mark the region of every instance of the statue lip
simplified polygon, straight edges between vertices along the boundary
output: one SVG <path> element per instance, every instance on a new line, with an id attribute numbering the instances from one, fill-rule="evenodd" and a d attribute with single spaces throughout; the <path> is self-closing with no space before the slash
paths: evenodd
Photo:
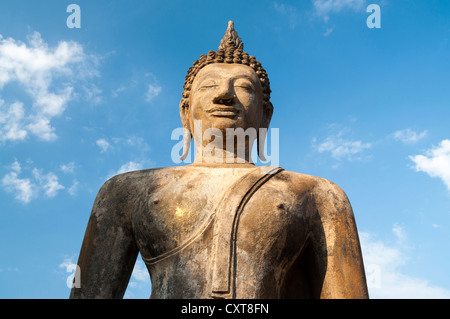
<path id="1" fill-rule="evenodd" d="M 205 111 L 213 116 L 218 117 L 228 117 L 232 118 L 236 116 L 239 112 L 239 110 L 233 107 L 219 106 L 215 106 Z"/>

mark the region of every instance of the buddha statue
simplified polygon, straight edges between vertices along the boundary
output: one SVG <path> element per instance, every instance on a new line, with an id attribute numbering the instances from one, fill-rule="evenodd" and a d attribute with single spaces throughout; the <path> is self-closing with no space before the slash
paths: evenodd
<path id="1" fill-rule="evenodd" d="M 257 143 L 258 155 L 263 156 L 265 135 L 271 119 L 273 107 L 270 101 L 270 83 L 266 72 L 257 60 L 243 51 L 243 44 L 231 21 L 218 49 L 201 56 L 188 71 L 180 104 L 180 115 L 185 134 L 182 158 L 186 157 L 192 138 L 195 144 L 195 160 L 189 165 L 141 170 L 118 175 L 110 179 L 101 187 L 93 205 L 78 260 L 81 282 L 78 288 L 72 288 L 70 298 L 123 298 L 139 252 L 148 269 L 152 285 L 151 298 L 229 299 L 238 298 L 252 299 L 273 298 L 369 298 L 358 234 L 352 208 L 346 195 L 341 188 L 326 179 L 288 171 L 276 166 L 256 166 L 251 159 L 252 145 Z M 236 132 L 244 132 L 245 136 L 241 139 Z"/>

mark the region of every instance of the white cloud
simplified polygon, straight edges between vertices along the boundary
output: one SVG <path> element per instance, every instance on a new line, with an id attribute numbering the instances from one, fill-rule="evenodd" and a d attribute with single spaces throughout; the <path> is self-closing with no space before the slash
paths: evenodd
<path id="1" fill-rule="evenodd" d="M 430 176 L 440 178 L 446 185 L 448 190 L 450 191 L 450 140 L 446 139 L 442 141 L 438 146 L 434 147 L 430 150 L 426 151 L 425 155 L 421 155 L 409 156 L 409 157 L 415 164 L 414 169 L 418 172 L 425 172 Z"/>
<path id="2" fill-rule="evenodd" d="M 141 170 L 143 167 L 144 166 L 140 163 L 129 161 L 121 166 L 117 172 L 116 171 L 115 175 L 124 173 L 132 171 Z"/>
<path id="3" fill-rule="evenodd" d="M 75 179 L 72 185 L 68 190 L 68 192 L 71 196 L 75 196 L 77 193 L 79 185 L 79 182 L 76 180 Z"/>
<path id="4" fill-rule="evenodd" d="M 75 272 L 76 273 L 78 269 L 78 265 L 73 261 L 73 257 L 69 257 L 71 258 L 65 258 L 61 264 L 60 263 L 59 268 L 61 268 L 65 269 L 66 273 L 70 273 L 66 277 L 66 285 L 68 288 L 72 288 L 74 286 L 80 288 L 81 282 L 80 284 L 81 275 L 82 275 L 79 271 L 77 276 L 75 276 Z"/>
<path id="5" fill-rule="evenodd" d="M 32 133 L 44 141 L 51 141 L 56 140 L 57 136 L 54 131 L 55 131 L 54 127 L 51 126 L 49 118 L 42 116 L 31 116 L 32 122 L 25 127 Z"/>
<path id="6" fill-rule="evenodd" d="M 161 86 L 159 86 L 155 84 L 149 84 L 148 87 L 147 91 L 145 95 L 145 99 L 147 102 L 151 102 L 153 99 L 159 95 L 162 89 Z"/>
<path id="7" fill-rule="evenodd" d="M 25 167 L 29 174 L 31 169 L 31 174 L 30 178 L 22 178 L 18 176 L 22 172 L 22 168 L 19 162 L 16 159 L 10 166 L 11 171 L 5 175 L 1 181 L 1 185 L 7 192 L 14 193 L 16 199 L 24 203 L 28 203 L 33 199 L 37 198 L 42 190 L 46 196 L 51 198 L 56 196 L 60 190 L 65 189 L 65 187 L 59 183 L 57 175 L 51 172 L 44 174 L 42 169 L 32 168 L 33 169 Z M 74 194 L 78 181 L 68 190 L 71 194 Z"/>
<path id="8" fill-rule="evenodd" d="M 100 149 L 102 153 L 114 148 L 114 149 L 119 150 L 125 148 L 135 148 L 142 152 L 146 152 L 150 150 L 150 148 L 143 138 L 135 136 L 125 138 L 115 137 L 110 138 L 111 143 L 107 140 L 102 138 L 97 140 L 96 143 Z"/>
<path id="9" fill-rule="evenodd" d="M 144 167 L 142 163 L 134 162 L 135 161 L 130 161 L 120 166 L 122 167 L 115 171 L 110 171 L 110 172 L 107 177 L 107 179 L 109 179 L 114 176 L 125 173 L 133 171 L 141 170 Z"/>
<path id="10" fill-rule="evenodd" d="M 35 32 L 28 37 L 27 44 L 12 38 L 4 38 L 0 36 L 0 90 L 5 90 L 5 86 L 11 83 L 16 83 L 32 99 L 32 105 L 25 105 L 20 101 L 14 101 L 8 104 L 4 101 L 0 101 L 0 141 L 16 140 L 24 140 L 30 133 L 45 141 L 54 141 L 57 136 L 51 122 L 53 118 L 62 114 L 66 108 L 68 103 L 74 96 L 74 85 L 76 81 L 89 78 L 98 75 L 96 65 L 97 61 L 95 57 L 86 55 L 81 45 L 72 41 L 60 41 L 56 47 L 51 48 L 42 39 L 39 32 Z"/>
<path id="11" fill-rule="evenodd" d="M 113 148 L 115 153 L 122 153 L 129 157 L 134 159 L 131 161 L 129 161 L 122 165 L 117 169 L 110 170 L 108 174 L 105 176 L 107 180 L 116 175 L 121 174 L 132 171 L 140 170 L 144 168 L 144 166 L 152 165 L 152 162 L 148 158 L 147 152 L 150 151 L 150 147 L 143 138 L 135 136 L 123 138 L 119 137 L 113 137 L 109 138 L 109 142 L 105 140 L 98 143 L 99 147 L 103 147 L 102 152 Z"/>
<path id="12" fill-rule="evenodd" d="M 427 135 L 427 131 L 426 130 L 422 132 L 418 133 L 408 128 L 409 129 L 399 130 L 391 134 L 392 138 L 401 142 L 409 144 L 414 143 L 422 139 Z"/>
<path id="13" fill-rule="evenodd" d="M 144 139 L 140 137 L 133 136 L 131 137 L 130 137 L 125 140 L 125 144 L 130 147 L 135 147 L 144 152 L 145 152 L 150 150 L 150 146 L 146 143 Z"/>
<path id="14" fill-rule="evenodd" d="M 11 164 L 11 169 L 17 173 L 20 173 L 21 171 L 21 167 L 20 163 L 16 160 Z"/>
<path id="15" fill-rule="evenodd" d="M 126 92 L 126 94 L 142 94 L 146 102 L 152 102 L 162 91 L 162 86 L 158 82 L 157 77 L 151 72 L 147 72 L 143 73 L 135 73 L 116 88 L 111 90 L 111 95 L 114 99 Z"/>
<path id="16" fill-rule="evenodd" d="M 359 11 L 364 8 L 365 4 L 366 4 L 366 0 L 312 0 L 313 4 L 316 15 L 320 17 L 326 22 L 328 22 L 330 18 L 330 14 L 335 14 L 348 9 L 355 11 Z M 330 35 L 333 29 L 328 28 L 324 34 L 325 36 Z"/>
<path id="17" fill-rule="evenodd" d="M 313 0 L 313 4 L 316 11 L 319 15 L 323 16 L 327 16 L 331 13 L 336 13 L 348 8 L 355 10 L 359 10 L 363 8 L 367 0 Z"/>
<path id="18" fill-rule="evenodd" d="M 122 85 L 116 89 L 111 91 L 112 98 L 113 96 L 114 98 L 118 96 L 119 94 L 120 93 L 126 90 L 127 87 L 124 85 Z"/>
<path id="19" fill-rule="evenodd" d="M 101 153 L 103 153 L 107 151 L 107 150 L 111 148 L 111 146 L 109 142 L 105 139 L 98 139 L 96 142 L 97 146 L 101 149 Z"/>
<path id="20" fill-rule="evenodd" d="M 404 229 L 401 225 L 395 224 L 393 225 L 392 231 L 395 235 L 399 244 L 405 245 L 407 241 L 407 237 L 406 233 Z"/>
<path id="21" fill-rule="evenodd" d="M 23 179 L 19 178 L 17 172 L 10 172 L 3 177 L 2 181 L 2 185 L 8 192 L 12 192 L 15 194 L 15 198 L 20 201 L 27 203 L 37 196 L 37 187 L 28 179 Z"/>
<path id="22" fill-rule="evenodd" d="M 349 160 L 361 159 L 361 157 L 357 155 L 363 152 L 363 151 L 372 147 L 372 143 L 365 143 L 361 141 L 357 140 L 352 140 L 344 137 L 345 131 L 341 131 L 336 134 L 330 136 L 326 138 L 320 143 L 316 145 L 317 140 L 313 138 L 313 142 L 317 151 L 321 153 L 325 152 L 329 152 L 333 158 L 340 160 L 346 158 Z"/>
<path id="23" fill-rule="evenodd" d="M 25 127 L 25 114 L 22 102 L 14 102 L 8 107 L 3 100 L 0 100 L 0 141 L 9 140 L 16 141 L 25 139 L 28 133 Z"/>
<path id="24" fill-rule="evenodd" d="M 410 247 L 407 246 L 407 238 L 406 233 L 402 227 L 394 224 L 393 232 L 397 239 L 395 243 L 391 244 L 386 243 L 365 232 L 360 232 L 360 237 L 370 297 L 377 299 L 414 299 L 437 298 L 445 299 L 450 298 L 450 290 L 445 289 L 431 284 L 427 280 L 415 277 L 405 274 L 403 267 L 408 263 L 409 259 Z"/>
<path id="25" fill-rule="evenodd" d="M 74 267 L 72 266 L 76 266 L 76 263 L 73 262 L 73 257 L 69 258 L 65 258 L 61 264 L 60 263 L 59 268 L 63 268 L 67 270 L 68 269 Z"/>
<path id="26" fill-rule="evenodd" d="M 45 195 L 49 197 L 54 197 L 57 195 L 58 191 L 65 188 L 65 187 L 60 184 L 59 185 L 58 178 L 55 174 L 51 172 L 44 175 L 42 174 L 42 170 L 40 169 L 34 168 L 32 172 L 34 174 L 33 175 L 45 192 Z"/>
<path id="27" fill-rule="evenodd" d="M 103 99 L 101 95 L 103 91 L 94 84 L 90 84 L 90 86 L 83 86 L 82 89 L 84 92 L 85 99 L 89 101 L 93 104 L 99 104 L 103 102 Z"/>
<path id="28" fill-rule="evenodd" d="M 63 171 L 65 173 L 73 173 L 75 168 L 75 162 L 71 161 L 73 162 L 70 162 L 66 164 L 62 164 L 60 167 L 61 171 Z"/>

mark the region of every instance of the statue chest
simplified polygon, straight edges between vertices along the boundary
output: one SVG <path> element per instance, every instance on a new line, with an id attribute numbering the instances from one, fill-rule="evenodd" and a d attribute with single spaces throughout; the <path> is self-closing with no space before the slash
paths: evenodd
<path id="1" fill-rule="evenodd" d="M 145 205 L 133 215 L 133 226 L 139 249 L 151 272 L 153 291 L 152 297 L 186 297 L 199 298 L 220 297 L 238 297 L 240 293 L 257 297 L 265 296 L 263 287 L 274 287 L 281 284 L 284 274 L 299 253 L 305 241 L 308 233 L 306 203 L 295 199 L 289 192 L 274 181 L 267 182 L 249 197 L 245 198 L 245 190 L 238 194 L 227 195 L 219 181 L 208 185 L 197 184 L 190 188 L 183 183 L 154 192 L 149 197 Z M 276 288 L 270 289 L 270 293 L 277 292 Z"/>

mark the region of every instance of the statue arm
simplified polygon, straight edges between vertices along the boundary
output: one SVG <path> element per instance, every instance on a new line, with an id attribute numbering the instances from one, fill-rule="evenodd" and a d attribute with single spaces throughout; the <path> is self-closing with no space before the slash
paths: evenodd
<path id="1" fill-rule="evenodd" d="M 368 294 L 364 268 L 358 233 L 351 205 L 345 193 L 337 185 L 322 179 L 314 189 L 315 217 L 313 222 L 311 243 L 314 257 L 316 280 L 320 277 L 318 293 L 322 299 L 363 299 L 368 298 Z"/>
<path id="2" fill-rule="evenodd" d="M 106 182 L 100 190 L 95 200 L 89 220 L 80 252 L 77 269 L 80 277 L 80 288 L 73 287 L 69 298 L 122 298 L 127 287 L 138 253 L 132 230 L 127 201 L 124 200 L 128 189 L 119 183 L 115 177 Z"/>

